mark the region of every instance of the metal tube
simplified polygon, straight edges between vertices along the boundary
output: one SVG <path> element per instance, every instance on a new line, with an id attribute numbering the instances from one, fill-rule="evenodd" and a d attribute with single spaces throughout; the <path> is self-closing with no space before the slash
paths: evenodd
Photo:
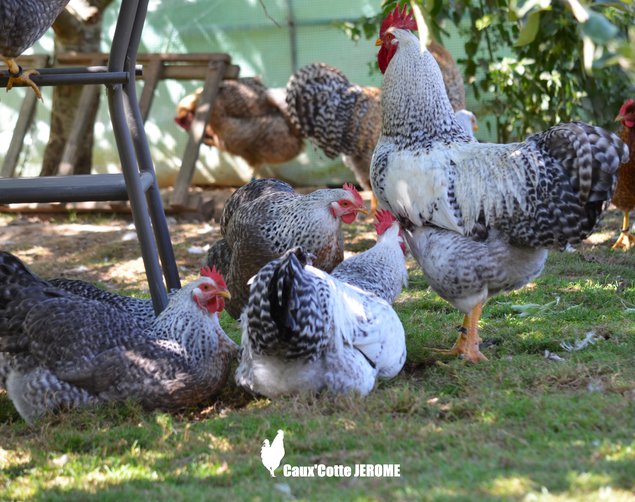
<path id="1" fill-rule="evenodd" d="M 144 128 L 135 86 L 134 77 L 122 88 L 127 97 L 127 110 L 128 126 L 131 132 L 140 169 L 143 173 L 152 175 L 155 181 L 146 193 L 152 226 L 168 290 L 179 289 L 181 285 L 172 244 L 170 238 L 169 231 L 159 190 L 155 172 Z M 145 15 L 138 14 L 132 31 L 130 44 L 128 50 L 128 61 L 135 61 L 137 49 L 140 41 Z M 148 0 L 140 0 L 138 10 L 144 12 L 147 7 Z"/>

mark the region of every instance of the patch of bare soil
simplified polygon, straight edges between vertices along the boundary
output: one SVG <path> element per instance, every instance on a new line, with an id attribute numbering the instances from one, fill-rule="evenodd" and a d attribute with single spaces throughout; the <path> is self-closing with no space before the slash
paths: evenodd
<path id="1" fill-rule="evenodd" d="M 138 289 L 147 292 L 145 271 L 140 254 L 138 239 L 131 218 L 118 215 L 67 215 L 53 217 L 41 215 L 18 216 L 10 215 L 0 215 L 0 249 L 11 252 L 27 263 L 33 271 L 44 278 L 58 277 L 62 276 L 92 282 L 99 282 L 117 289 Z M 217 223 L 193 222 L 169 217 L 168 222 L 181 279 L 186 282 L 195 278 L 206 255 L 207 248 L 221 236 Z"/>

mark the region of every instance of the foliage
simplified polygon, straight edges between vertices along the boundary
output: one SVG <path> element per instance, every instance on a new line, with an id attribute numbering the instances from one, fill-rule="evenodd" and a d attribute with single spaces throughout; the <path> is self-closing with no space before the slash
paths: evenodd
<path id="1" fill-rule="evenodd" d="M 553 0 L 467 0 L 461 1 L 417 0 L 421 6 L 433 36 L 441 41 L 450 34 L 446 29 L 448 22 L 456 25 L 459 35 L 463 38 L 466 57 L 457 61 L 464 66 L 465 81 L 471 86 L 478 104 L 474 111 L 480 116 L 491 115 L 494 119 L 493 131 L 500 142 L 524 138 L 527 134 L 544 129 L 561 121 L 586 120 L 611 129 L 617 111 L 625 99 L 635 91 L 635 50 L 632 45 L 635 40 L 635 8 L 631 0 L 588 2 L 585 7 L 574 0 L 561 1 Z M 381 14 L 343 26 L 352 38 L 376 36 L 383 15 L 395 6 L 396 0 L 383 0 Z"/>

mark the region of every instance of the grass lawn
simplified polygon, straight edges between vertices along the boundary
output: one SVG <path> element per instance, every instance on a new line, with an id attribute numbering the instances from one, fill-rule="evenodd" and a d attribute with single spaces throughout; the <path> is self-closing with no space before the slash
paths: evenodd
<path id="1" fill-rule="evenodd" d="M 488 361 L 475 365 L 433 354 L 429 347 L 449 348 L 454 340 L 463 316 L 430 290 L 414 262 L 410 261 L 410 284 L 395 305 L 406 330 L 409 357 L 404 371 L 393 381 L 380 383 L 369 397 L 305 396 L 275 400 L 254 399 L 230 383 L 215 403 L 177 415 L 145 412 L 133 404 L 107 406 L 44 418 L 34 428 L 26 425 L 0 390 L 0 500 L 164 500 L 168 501 L 229 500 L 445 500 L 610 501 L 635 500 L 635 253 L 610 252 L 622 220 L 615 210 L 610 211 L 598 232 L 575 253 L 551 253 L 543 275 L 523 290 L 493 298 L 484 309 L 481 332 Z M 95 281 L 129 294 L 147 295 L 137 248 L 126 221 L 119 218 L 69 215 L 48 221 L 0 216 L 0 248 L 15 252 L 44 277 L 64 275 Z M 263 439 L 272 440 L 279 428 L 285 431 L 285 463 L 295 467 L 311 465 L 400 464 L 400 477 L 289 478 L 279 469 L 274 480 L 259 460 Z M 202 256 L 194 254 L 217 237 L 217 226 L 173 221 L 170 226 L 183 279 L 194 279 Z M 347 247 L 358 252 L 375 241 L 369 222 L 346 227 Z M 592 332 L 594 343 L 579 351 L 567 352 L 559 343 L 580 340 Z M 222 325 L 235 340 L 240 339 L 236 322 L 223 313 Z"/>

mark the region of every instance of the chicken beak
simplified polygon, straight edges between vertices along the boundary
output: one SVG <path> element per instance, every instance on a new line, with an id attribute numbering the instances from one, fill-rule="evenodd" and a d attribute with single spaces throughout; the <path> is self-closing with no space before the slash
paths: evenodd
<path id="1" fill-rule="evenodd" d="M 359 213 L 366 215 L 370 214 L 370 211 L 364 208 L 360 208 L 362 207 L 358 208 L 355 210 Z"/>
<path id="2" fill-rule="evenodd" d="M 620 122 L 624 120 L 625 120 L 626 117 L 622 114 L 618 114 L 615 118 L 616 123 L 617 122 Z"/>
<path id="3" fill-rule="evenodd" d="M 231 299 L 231 293 L 228 291 L 230 290 L 221 290 L 217 292 L 217 295 L 226 299 L 229 300 Z"/>
<path id="4" fill-rule="evenodd" d="M 377 38 L 375 42 L 375 46 L 380 46 L 382 45 L 382 41 L 381 38 Z"/>

